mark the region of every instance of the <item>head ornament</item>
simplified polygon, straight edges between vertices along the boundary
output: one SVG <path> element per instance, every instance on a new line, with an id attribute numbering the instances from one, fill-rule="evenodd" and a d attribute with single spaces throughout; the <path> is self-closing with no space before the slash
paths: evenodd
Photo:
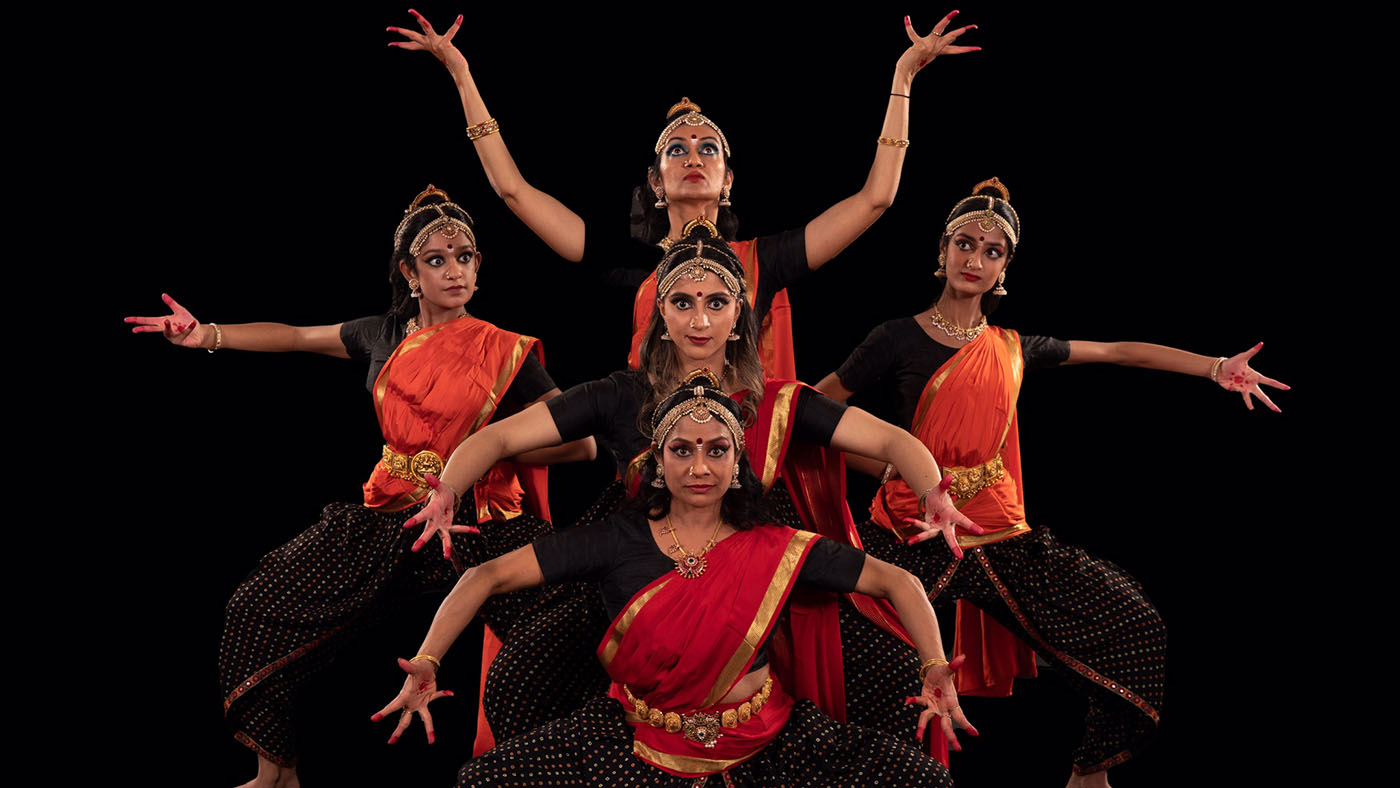
<path id="1" fill-rule="evenodd" d="M 470 222 L 473 221 L 468 213 L 458 205 L 450 201 L 448 194 L 429 183 L 429 187 L 414 198 L 395 232 L 394 247 L 397 251 L 402 243 L 404 235 L 411 220 L 420 214 L 434 210 L 438 216 L 421 228 L 414 238 L 408 249 L 410 256 L 416 256 L 430 235 L 436 231 L 440 231 L 444 238 L 451 239 L 456 237 L 460 231 L 466 235 L 474 249 L 477 245 Z M 466 216 L 466 221 L 448 214 L 444 211 L 444 207 L 452 207 Z M 422 201 L 430 196 L 440 196 L 443 202 L 425 205 L 421 205 Z"/>
<path id="2" fill-rule="evenodd" d="M 659 448 L 681 418 L 688 417 L 697 424 L 707 423 L 717 416 L 726 424 L 732 434 L 738 453 L 742 455 L 745 445 L 743 428 L 730 408 L 733 401 L 722 391 L 718 377 L 708 369 L 692 371 L 670 400 L 690 388 L 690 397 L 682 399 L 653 422 L 653 444 Z"/>
<path id="3" fill-rule="evenodd" d="M 738 298 L 745 297 L 747 282 L 719 260 L 725 259 L 721 245 L 710 244 L 711 256 L 705 257 L 706 248 L 702 234 L 693 232 L 698 229 L 707 230 L 711 239 L 719 239 L 719 233 L 714 224 L 702 217 L 688 221 L 683 229 L 681 239 L 673 244 L 658 266 L 657 302 L 661 302 L 683 275 L 696 282 L 702 281 L 711 273 L 719 277 L 730 294 Z M 696 235 L 693 245 L 687 242 Z"/>
<path id="4" fill-rule="evenodd" d="M 673 106 L 667 113 L 667 118 L 673 118 L 659 136 L 654 147 L 654 153 L 660 153 L 665 142 L 676 128 L 683 125 L 698 126 L 706 126 L 712 129 L 720 139 L 726 156 L 732 155 L 730 147 L 724 134 L 716 124 L 701 113 L 699 106 L 690 101 L 687 97 L 683 97 L 681 101 Z"/>
<path id="5" fill-rule="evenodd" d="M 944 234 L 950 235 L 960 228 L 972 222 L 977 222 L 979 229 L 989 232 L 996 229 L 1001 229 L 1013 247 L 1019 244 L 1020 217 L 1009 202 L 1009 190 L 995 177 L 977 184 L 974 188 L 972 196 L 964 198 L 954 206 L 947 219 Z M 1009 220 L 995 209 L 997 197 L 978 193 L 989 187 L 996 190 L 1001 196 L 1002 204 L 1013 218 L 1014 222 Z M 985 207 L 965 213 L 959 213 L 967 203 L 976 201 L 985 201 Z"/>

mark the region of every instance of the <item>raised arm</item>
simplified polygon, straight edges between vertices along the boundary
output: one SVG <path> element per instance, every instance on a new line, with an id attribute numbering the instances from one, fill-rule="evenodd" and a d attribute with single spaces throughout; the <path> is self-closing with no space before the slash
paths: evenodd
<path id="1" fill-rule="evenodd" d="M 124 318 L 124 323 L 133 324 L 132 333 L 161 333 L 171 343 L 188 348 L 202 348 L 207 350 L 232 349 L 265 352 L 312 352 L 342 358 L 350 358 L 340 335 L 341 324 L 310 326 L 293 326 L 279 323 L 203 324 L 169 295 L 162 293 L 162 299 L 171 311 L 170 315 L 146 317 L 131 316 Z"/>
<path id="2" fill-rule="evenodd" d="M 468 569 L 439 607 L 427 635 L 412 660 L 398 659 L 399 665 L 408 674 L 398 695 L 370 719 L 379 721 L 396 711 L 400 712 L 399 722 L 388 742 L 393 744 L 407 728 L 414 713 L 418 713 L 424 723 L 429 743 L 436 739 L 428 703 L 436 698 L 451 695 L 451 691 L 438 691 L 436 684 L 437 666 L 460 634 L 473 619 L 484 602 L 491 596 L 542 584 L 543 579 L 533 546 L 527 545 L 500 557 Z"/>
<path id="3" fill-rule="evenodd" d="M 493 188 L 519 218 L 554 251 L 565 259 L 576 262 L 582 259 L 584 253 L 585 227 L 582 219 L 552 196 L 530 185 L 521 174 L 482 99 L 464 57 L 452 42 L 463 21 L 461 14 L 443 34 L 438 34 L 423 16 L 411 10 L 422 32 L 396 27 L 386 29 L 404 36 L 408 41 L 390 41 L 389 45 L 409 50 L 430 52 L 447 68 L 457 86 L 472 143 Z"/>
<path id="4" fill-rule="evenodd" d="M 921 663 L 926 666 L 921 697 L 907 699 L 906 703 L 922 701 L 927 708 L 920 714 L 916 737 L 922 740 L 926 725 L 932 717 L 938 716 L 951 748 L 961 750 L 953 727 L 954 722 L 975 736 L 979 733 L 965 718 L 959 706 L 952 674 L 962 665 L 963 657 L 959 656 L 949 662 L 944 651 L 938 623 L 924 588 L 916 576 L 867 554 L 855 591 L 866 595 L 888 599 L 896 610 L 919 654 Z"/>
<path id="5" fill-rule="evenodd" d="M 892 464 L 918 496 L 925 517 L 917 523 L 926 530 L 910 541 L 921 541 L 939 534 L 944 537 L 955 556 L 961 558 L 963 554 L 956 540 L 956 526 L 960 526 L 973 533 L 983 533 L 982 529 L 958 511 L 947 492 L 951 477 L 941 480 L 938 466 L 927 448 L 913 435 L 858 408 L 851 407 L 846 409 L 837 425 L 830 444 L 832 448 Z"/>
<path id="6" fill-rule="evenodd" d="M 912 84 L 915 74 L 939 56 L 975 51 L 981 47 L 954 46 L 953 42 L 966 31 L 977 26 L 966 26 L 944 34 L 944 30 L 958 11 L 953 11 L 939 21 L 929 36 L 920 36 L 915 32 L 909 17 L 905 16 L 905 30 L 912 44 L 897 62 L 874 161 L 864 184 L 857 193 L 837 203 L 807 224 L 804 235 L 809 269 L 816 270 L 833 258 L 872 225 L 892 203 L 897 192 L 908 140 L 908 117 Z"/>
<path id="7" fill-rule="evenodd" d="M 597 446 L 593 435 L 559 445 L 528 451 L 511 457 L 514 461 L 533 465 L 549 465 L 573 462 L 585 462 L 594 460 L 597 455 Z M 543 403 L 561 394 L 559 388 L 553 388 L 530 405 Z"/>
<path id="8" fill-rule="evenodd" d="M 1155 369 L 1209 378 L 1226 390 L 1239 392 L 1248 408 L 1253 409 L 1252 396 L 1258 396 L 1272 411 L 1282 412 L 1260 388 L 1261 384 L 1288 391 L 1289 386 L 1262 375 L 1251 368 L 1248 362 L 1263 346 L 1262 342 L 1248 350 L 1231 357 L 1209 357 L 1170 347 L 1140 342 L 1108 342 L 1069 341 L 1070 355 L 1064 364 L 1106 363 Z"/>

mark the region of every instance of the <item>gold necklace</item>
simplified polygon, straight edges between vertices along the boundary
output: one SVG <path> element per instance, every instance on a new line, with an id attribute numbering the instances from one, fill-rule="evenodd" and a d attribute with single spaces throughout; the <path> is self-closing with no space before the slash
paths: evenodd
<path id="1" fill-rule="evenodd" d="M 694 579 L 703 575 L 707 568 L 706 554 L 716 545 L 716 540 L 723 521 L 718 521 L 711 537 L 702 550 L 697 554 L 691 554 L 682 546 L 677 537 L 669 511 L 667 517 L 667 531 L 672 537 L 675 547 L 667 552 L 673 553 L 679 551 L 680 557 L 674 559 L 676 564 L 676 571 L 683 577 L 687 579 Z"/>
<path id="2" fill-rule="evenodd" d="M 978 324 L 966 329 L 960 327 L 948 320 L 938 309 L 935 304 L 929 317 L 933 326 L 941 330 L 946 334 L 956 339 L 969 342 L 976 339 L 988 325 L 984 315 Z"/>
<path id="3" fill-rule="evenodd" d="M 407 322 L 405 328 L 405 335 L 411 334 L 421 329 L 420 328 L 417 320 L 417 316 L 412 316 Z M 461 313 L 449 319 L 455 319 L 466 316 L 468 314 L 464 309 Z"/>

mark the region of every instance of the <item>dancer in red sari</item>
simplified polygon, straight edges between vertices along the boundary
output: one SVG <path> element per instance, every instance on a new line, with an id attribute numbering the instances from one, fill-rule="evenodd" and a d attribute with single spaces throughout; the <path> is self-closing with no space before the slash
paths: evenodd
<path id="1" fill-rule="evenodd" d="M 788 285 L 827 263 L 869 228 L 893 202 L 897 192 L 909 138 L 909 109 L 914 76 L 937 57 L 980 50 L 954 43 L 974 25 L 947 30 L 956 10 L 941 18 L 927 37 L 916 34 L 908 16 L 903 20 L 910 45 L 896 62 L 885 114 L 874 141 L 878 144 L 866 181 L 858 192 L 830 207 L 802 227 L 775 235 L 731 243 L 748 276 L 748 296 L 762 328 L 759 345 L 764 373 L 770 378 L 795 379 Z M 725 238 L 737 238 L 738 222 L 730 205 L 734 182 L 730 143 L 716 123 L 685 97 L 670 110 L 655 145 L 645 184 L 634 189 L 631 216 L 633 238 L 650 247 L 670 248 L 687 222 L 700 216 L 717 225 Z M 587 234 L 583 219 L 553 197 L 528 184 L 507 149 L 500 124 L 489 114 L 463 54 L 452 43 L 464 19 L 460 16 L 440 35 L 421 14 L 412 11 L 420 29 L 387 28 L 407 39 L 389 45 L 432 53 L 450 71 L 461 98 L 468 136 L 494 188 L 513 212 L 559 255 L 571 261 L 585 260 L 585 249 L 595 249 L 598 241 Z M 639 368 L 640 349 L 655 309 L 656 278 L 646 274 L 655 266 L 655 251 L 637 247 L 645 258 L 637 268 L 611 278 L 636 287 L 629 367 Z M 608 253 L 609 268 L 617 266 L 617 253 Z"/>
<path id="2" fill-rule="evenodd" d="M 648 495 L 607 522 L 555 534 L 511 554 L 468 571 L 443 604 L 416 656 L 399 664 L 409 673 L 398 696 L 373 717 L 399 716 L 391 741 L 402 735 L 416 712 L 432 731 L 428 702 L 442 695 L 435 683 L 442 657 L 488 596 L 537 584 L 583 579 L 599 582 L 612 621 L 596 651 L 612 682 L 609 696 L 531 733 L 502 743 L 462 769 L 462 786 L 527 785 L 532 779 L 574 784 L 696 785 L 714 774 L 713 784 L 949 785 L 947 771 L 912 743 L 832 721 L 830 700 L 842 691 L 820 661 L 791 658 L 801 648 L 820 650 L 836 636 L 812 612 L 836 604 L 832 592 L 860 592 L 891 600 L 923 659 L 915 674 L 923 689 L 906 701 L 923 706 L 918 728 L 934 720 L 955 745 L 954 722 L 974 733 L 959 708 L 952 675 L 963 660 L 946 661 L 934 615 L 919 581 L 907 573 L 821 536 L 766 523 L 759 480 L 748 464 L 741 410 L 710 375 L 696 375 L 658 405 L 651 420 L 654 451 L 644 473 Z"/>
<path id="3" fill-rule="evenodd" d="M 539 340 L 500 329 L 465 313 L 474 294 L 481 260 L 470 216 L 431 185 L 409 207 L 394 236 L 392 265 L 394 292 L 391 312 L 334 325 L 299 327 L 273 323 L 223 325 L 202 323 L 167 295 L 169 316 L 126 318 L 137 333 L 161 333 L 172 343 L 193 349 L 315 352 L 369 363 L 368 383 L 385 444 L 363 489 L 362 503 L 337 502 L 325 506 L 317 523 L 263 557 L 227 604 L 218 663 L 225 715 L 236 739 L 257 754 L 259 769 L 249 786 L 291 788 L 297 785 L 294 698 L 298 688 L 352 638 L 409 597 L 450 588 L 464 566 L 504 554 L 549 530 L 545 469 L 513 462 L 496 463 L 471 490 L 474 521 L 497 523 L 465 550 L 415 553 L 402 524 L 427 495 L 427 485 L 461 441 L 490 422 L 500 408 L 508 414 L 560 393 L 543 368 Z M 514 598 L 494 605 L 485 613 L 490 625 L 504 631 L 529 601 Z M 523 458 L 536 463 L 593 456 L 593 439 Z M 254 475 L 268 484 L 285 484 L 282 474 Z"/>
<path id="4" fill-rule="evenodd" d="M 1020 241 L 1020 223 L 1004 185 L 991 178 L 953 208 L 942 235 L 937 276 L 948 281 L 938 301 L 922 314 L 881 324 L 819 388 L 841 402 L 882 375 L 891 375 L 898 389 L 900 421 L 949 467 L 959 510 L 989 532 L 957 535 L 969 556 L 966 560 L 936 543 L 904 548 L 902 540 L 923 540 L 906 522 L 918 510 L 914 491 L 882 464 L 851 457 L 851 465 L 886 478 L 871 506 L 871 521 L 859 527 L 866 549 L 917 574 L 932 586 L 933 599 L 958 599 L 957 648 L 969 657 L 957 683 L 964 694 L 1009 696 L 1014 678 L 1036 675 L 1032 649 L 1084 691 L 1089 705 L 1083 740 L 1074 753 L 1071 785 L 1107 785 L 1107 769 L 1130 758 L 1145 745 L 1159 722 L 1165 683 L 1166 631 L 1159 615 L 1137 581 L 1111 563 L 1059 542 L 1047 529 L 1027 522 L 1016 409 L 1022 379 L 1027 369 L 1062 364 L 1108 362 L 1199 375 L 1241 394 L 1252 409 L 1251 395 L 1277 410 L 1258 384 L 1288 388 L 1253 371 L 1247 363 L 1259 346 L 1231 358 L 1213 358 L 1145 343 L 1095 343 L 1028 336 L 987 324 L 986 317 L 1005 293 L 1006 269 Z M 906 663 L 913 657 L 886 638 L 888 650 L 865 658 Z"/>

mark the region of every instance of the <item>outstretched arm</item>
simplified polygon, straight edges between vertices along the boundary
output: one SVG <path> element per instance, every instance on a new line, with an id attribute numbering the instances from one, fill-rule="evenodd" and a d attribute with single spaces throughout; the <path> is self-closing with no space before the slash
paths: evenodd
<path id="1" fill-rule="evenodd" d="M 172 343 L 185 348 L 232 349 L 266 352 L 312 352 L 342 358 L 350 358 L 340 335 L 341 324 L 310 326 L 293 326 L 279 323 L 203 324 L 167 294 L 162 294 L 162 299 L 171 311 L 170 315 L 146 317 L 124 317 L 124 323 L 134 324 L 133 333 L 160 333 Z"/>
<path id="2" fill-rule="evenodd" d="M 957 38 L 976 25 L 959 28 L 945 34 L 944 30 L 958 11 L 953 11 L 938 22 L 929 36 L 918 36 L 906 15 L 905 30 L 912 44 L 898 60 L 891 87 L 891 93 L 879 137 L 886 142 L 876 145 L 876 155 L 866 181 L 859 192 L 839 202 L 808 223 L 804 234 L 809 268 L 814 271 L 833 258 L 872 225 L 893 202 L 898 189 L 906 148 L 899 143 L 908 139 L 908 116 L 912 83 L 915 74 L 938 56 L 975 51 L 981 48 L 952 45 Z"/>
<path id="3" fill-rule="evenodd" d="M 846 463 L 849 468 L 880 479 L 887 468 L 887 463 L 870 457 L 852 453 L 846 453 Z M 856 393 L 844 387 L 836 373 L 832 372 L 822 380 L 814 387 L 829 398 L 838 402 L 845 402 Z"/>
<path id="4" fill-rule="evenodd" d="M 593 435 L 570 442 L 525 452 L 512 457 L 512 461 L 534 465 L 549 465 L 573 462 L 587 462 L 597 458 L 596 443 Z M 557 387 L 547 392 L 530 405 L 542 403 L 562 394 Z"/>
<path id="5" fill-rule="evenodd" d="M 582 259 L 584 251 L 585 227 L 581 218 L 552 196 L 530 185 L 521 174 L 499 132 L 490 132 L 477 137 L 472 143 L 493 188 L 519 218 L 556 253 L 568 260 L 576 262 Z M 404 36 L 407 40 L 390 42 L 389 45 L 409 50 L 431 52 L 448 70 L 456 84 L 468 127 L 478 127 L 492 119 L 471 74 L 466 59 L 452 42 L 463 21 L 461 14 L 443 34 L 437 34 L 426 18 L 411 10 L 422 32 L 396 27 L 386 29 Z"/>
<path id="6" fill-rule="evenodd" d="M 407 728 L 416 712 L 423 720 L 430 744 L 435 738 L 432 718 L 427 706 L 435 698 L 452 695 L 451 691 L 438 691 L 436 685 L 436 661 L 440 662 L 457 638 L 475 616 L 484 602 L 491 596 L 542 584 L 543 578 L 532 546 L 528 545 L 503 556 L 468 569 L 439 607 L 428 633 L 412 661 L 399 658 L 400 667 L 408 674 L 398 695 L 382 709 L 370 718 L 375 722 L 397 711 L 401 712 L 398 723 L 388 743 L 396 741 Z"/>
<path id="7" fill-rule="evenodd" d="M 912 574 L 868 555 L 855 590 L 870 596 L 889 599 L 916 648 L 922 664 L 936 663 L 927 670 L 921 697 L 907 699 L 906 703 L 922 701 L 927 708 L 920 715 L 916 737 L 922 740 L 925 727 L 932 717 L 938 716 L 950 746 L 957 751 L 961 749 L 953 728 L 954 722 L 975 736 L 979 733 L 966 719 L 959 706 L 952 675 L 962 663 L 961 655 L 949 662 L 943 648 L 938 622 L 921 582 Z"/>
<path id="8" fill-rule="evenodd" d="M 1107 363 L 1148 368 L 1210 378 L 1227 390 L 1240 392 L 1247 407 L 1253 409 L 1252 397 L 1257 396 L 1274 412 L 1282 412 L 1260 388 L 1261 384 L 1288 391 L 1288 386 L 1258 373 L 1249 366 L 1248 362 L 1262 347 L 1262 342 L 1244 352 L 1228 358 L 1213 358 L 1170 347 L 1146 343 L 1130 342 L 1115 342 L 1105 343 L 1073 340 L 1069 342 L 1070 354 L 1064 364 Z"/>

